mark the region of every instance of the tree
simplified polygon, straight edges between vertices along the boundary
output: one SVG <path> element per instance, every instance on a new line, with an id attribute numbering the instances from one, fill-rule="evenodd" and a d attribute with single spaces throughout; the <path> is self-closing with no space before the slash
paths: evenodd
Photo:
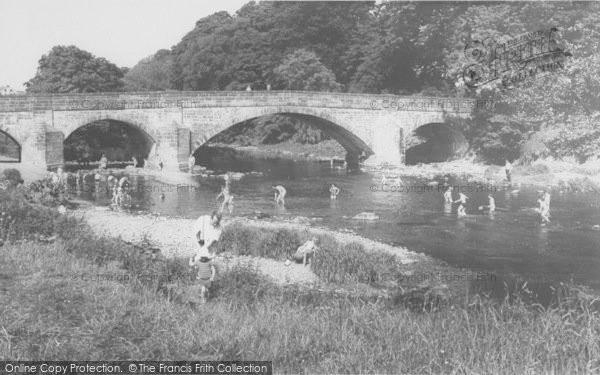
<path id="1" fill-rule="evenodd" d="M 34 78 L 24 84 L 29 93 L 63 93 L 119 91 L 123 86 L 123 71 L 114 64 L 103 58 L 98 58 L 86 51 L 80 49 L 75 46 L 55 46 L 47 55 L 43 55 L 39 62 L 38 70 Z"/>
<path id="2" fill-rule="evenodd" d="M 321 91 L 341 91 L 342 85 L 336 82 L 334 73 L 323 65 L 315 53 L 304 49 L 300 49 L 285 57 L 281 65 L 274 69 L 275 76 L 279 83 L 279 88 L 294 90 Z"/>
<path id="3" fill-rule="evenodd" d="M 182 87 L 173 87 L 171 83 L 171 79 L 173 59 L 169 50 L 158 50 L 157 53 L 142 60 L 127 72 L 124 76 L 123 80 L 126 91 L 163 91 L 171 88 L 178 89 Z"/>

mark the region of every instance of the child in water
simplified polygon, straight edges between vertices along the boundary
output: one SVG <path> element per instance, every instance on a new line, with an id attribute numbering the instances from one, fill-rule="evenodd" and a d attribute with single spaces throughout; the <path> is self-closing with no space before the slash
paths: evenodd
<path id="1" fill-rule="evenodd" d="M 451 203 L 453 202 L 452 193 L 452 189 L 449 185 L 444 192 L 444 197 L 445 203 Z"/>
<path id="2" fill-rule="evenodd" d="M 272 189 L 276 190 L 275 191 L 275 201 L 277 205 L 281 204 L 282 206 L 286 204 L 285 203 L 284 199 L 286 194 L 286 190 L 283 186 L 279 185 L 272 185 Z"/>
<path id="3" fill-rule="evenodd" d="M 333 201 L 334 200 L 336 199 L 338 194 L 339 194 L 340 190 L 338 187 L 333 184 L 331 184 L 331 186 L 329 190 L 331 195 L 330 197 Z"/>
<path id="4" fill-rule="evenodd" d="M 465 194 L 461 193 L 459 193 L 459 199 L 454 202 L 455 203 L 461 202 L 457 210 L 457 216 L 459 217 L 463 217 L 467 216 L 465 208 L 466 201 L 468 198 Z"/>

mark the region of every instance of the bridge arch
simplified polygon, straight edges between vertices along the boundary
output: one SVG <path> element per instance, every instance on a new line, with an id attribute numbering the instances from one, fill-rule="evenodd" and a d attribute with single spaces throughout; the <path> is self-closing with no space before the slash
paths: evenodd
<path id="1" fill-rule="evenodd" d="M 433 122 L 421 125 L 414 129 L 407 137 L 405 145 L 406 160 L 406 164 L 411 164 L 441 162 L 447 161 L 464 155 L 468 148 L 468 142 L 463 133 L 454 127 L 444 122 Z"/>
<path id="2" fill-rule="evenodd" d="M 19 142 L 7 132 L 0 130 L 0 162 L 5 163 L 21 163 L 21 146 Z"/>
<path id="3" fill-rule="evenodd" d="M 357 126 L 351 122 L 351 118 L 345 118 L 342 116 L 337 116 L 330 110 L 319 110 L 318 108 L 298 107 L 287 107 L 282 107 L 245 108 L 242 110 L 232 110 L 230 115 L 213 125 L 214 126 L 205 127 L 197 132 L 192 129 L 192 152 L 194 152 L 213 138 L 224 131 L 240 123 L 262 117 L 272 115 L 283 115 L 304 120 L 309 122 L 329 136 L 339 142 L 346 150 L 349 153 L 358 155 L 364 152 L 365 156 L 369 156 L 374 153 L 367 141 L 368 135 L 364 130 L 365 126 Z"/>
<path id="4" fill-rule="evenodd" d="M 117 120 L 108 117 L 106 118 L 93 120 L 70 130 L 64 139 L 63 145 L 64 161 L 71 161 L 84 159 L 84 154 L 89 154 L 88 160 L 98 160 L 101 154 L 105 154 L 110 161 L 129 161 L 134 155 L 141 164 L 148 156 L 157 143 L 158 133 L 149 127 L 121 120 Z"/>

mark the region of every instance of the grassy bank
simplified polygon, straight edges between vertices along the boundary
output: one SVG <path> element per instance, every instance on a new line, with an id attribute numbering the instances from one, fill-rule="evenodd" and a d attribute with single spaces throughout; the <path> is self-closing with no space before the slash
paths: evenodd
<path id="1" fill-rule="evenodd" d="M 0 356 L 12 359 L 156 359 L 273 360 L 275 372 L 312 373 L 570 373 L 592 373 L 599 370 L 600 346 L 600 319 L 582 303 L 580 309 L 573 306 L 537 311 L 519 303 L 496 305 L 484 300 L 479 303 L 451 308 L 431 313 L 416 313 L 402 307 L 381 305 L 298 289 L 277 287 L 249 269 L 234 269 L 220 276 L 215 289 L 215 297 L 207 304 L 195 309 L 171 302 L 160 293 L 134 279 L 123 281 L 114 276 L 124 271 L 116 264 L 98 265 L 69 253 L 62 244 L 44 245 L 28 242 L 1 247 L 0 251 L 4 260 L 0 269 L 4 282 L 1 298 L 0 325 L 4 334 L 0 336 Z"/>
<path id="2" fill-rule="evenodd" d="M 36 210 L 49 224 L 44 227 L 29 227 L 30 235 L 17 228 L 27 219 L 11 223 L 15 234 L 0 248 L 0 280 L 0 357 L 9 359 L 88 360 L 162 359 L 167 360 L 273 360 L 275 373 L 467 373 L 592 373 L 600 371 L 600 317 L 592 299 L 585 298 L 575 289 L 566 289 L 562 300 L 550 308 L 528 305 L 518 300 L 499 302 L 477 296 L 430 311 L 408 307 L 403 300 L 374 301 L 305 287 L 276 285 L 252 268 L 236 266 L 219 272 L 210 302 L 206 305 L 190 306 L 173 297 L 173 288 L 187 288 L 192 282 L 192 274 L 182 260 L 162 258 L 151 243 L 128 244 L 118 239 L 96 236 L 84 222 L 57 214 L 54 209 L 21 199 L 16 192 L 0 192 L 0 208 L 12 217 L 26 217 Z M 346 284 L 382 282 L 399 268 L 390 268 L 393 260 L 388 253 L 373 254 L 365 265 L 353 263 L 368 250 L 355 245 L 339 245 L 330 238 L 321 237 L 322 247 L 329 247 L 329 255 L 316 258 L 311 266 L 323 281 Z M 235 253 L 284 259 L 305 234 L 292 231 L 262 230 L 227 227 L 223 234 L 222 249 Z M 46 238 L 35 237 L 40 231 Z"/>

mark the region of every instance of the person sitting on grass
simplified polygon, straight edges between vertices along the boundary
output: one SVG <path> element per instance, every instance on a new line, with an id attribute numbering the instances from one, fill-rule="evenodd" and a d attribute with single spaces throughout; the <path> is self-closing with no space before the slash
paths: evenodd
<path id="1" fill-rule="evenodd" d="M 309 257 L 313 256 L 318 249 L 316 245 L 317 239 L 316 237 L 312 237 L 312 238 L 299 247 L 293 256 L 293 259 L 298 263 L 302 262 L 305 267 L 308 263 Z"/>
<path id="2" fill-rule="evenodd" d="M 203 247 L 202 249 L 195 258 L 190 258 L 189 265 L 198 269 L 197 278 L 200 287 L 200 303 L 204 304 L 209 296 L 211 287 L 216 275 L 216 269 L 212 261 L 214 255 L 209 254 L 207 247 Z"/>

